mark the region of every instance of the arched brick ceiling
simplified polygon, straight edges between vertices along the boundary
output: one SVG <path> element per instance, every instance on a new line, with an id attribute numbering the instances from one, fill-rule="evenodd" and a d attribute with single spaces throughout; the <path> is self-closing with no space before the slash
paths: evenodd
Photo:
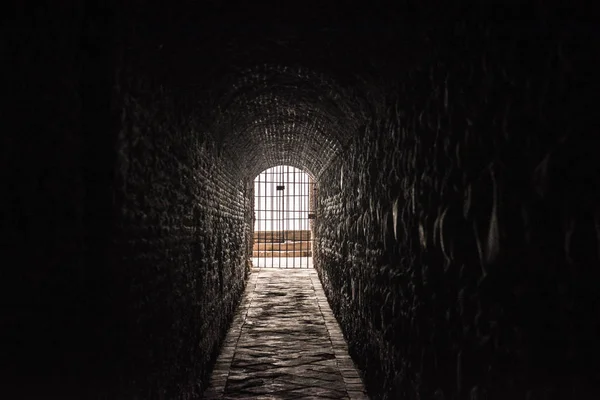
<path id="1" fill-rule="evenodd" d="M 253 176 L 265 169 L 280 164 L 291 165 L 306 170 L 315 176 L 319 175 L 331 159 L 340 152 L 361 119 L 357 102 L 352 104 L 350 100 L 355 98 L 326 76 L 300 67 L 265 65 L 241 71 L 219 104 L 222 116 L 214 123 L 224 125 L 219 129 L 222 142 L 229 153 L 237 156 L 244 171 Z"/>
<path id="2" fill-rule="evenodd" d="M 135 35 L 148 58 L 135 57 L 138 72 L 152 67 L 151 75 L 166 81 L 177 91 L 183 91 L 197 103 L 197 112 L 204 126 L 229 155 L 237 159 L 241 171 L 249 177 L 275 165 L 286 164 L 303 169 L 318 177 L 334 156 L 339 154 L 349 139 L 368 118 L 370 100 L 365 99 L 374 95 L 373 80 L 382 81 L 381 72 L 385 73 L 387 54 L 383 49 L 389 41 L 392 26 L 397 39 L 399 31 L 411 29 L 384 13 L 392 23 L 385 24 L 381 18 L 376 26 L 361 10 L 345 10 L 342 19 L 336 6 L 323 4 L 308 18 L 296 13 L 304 8 L 298 4 L 295 11 L 284 7 L 277 18 L 272 17 L 271 9 L 252 6 L 230 12 L 214 3 L 209 7 L 189 4 L 170 7 L 167 16 L 161 7 L 153 11 L 145 9 L 143 14 L 144 28 L 136 27 Z M 154 20 L 147 16 L 152 12 Z"/>

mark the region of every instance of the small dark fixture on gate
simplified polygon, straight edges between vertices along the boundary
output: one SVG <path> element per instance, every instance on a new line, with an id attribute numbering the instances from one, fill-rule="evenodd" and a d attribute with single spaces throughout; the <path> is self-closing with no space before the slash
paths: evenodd
<path id="1" fill-rule="evenodd" d="M 278 186 L 277 185 L 276 190 L 280 191 L 278 190 L 284 190 L 285 186 L 281 185 L 282 186 Z"/>

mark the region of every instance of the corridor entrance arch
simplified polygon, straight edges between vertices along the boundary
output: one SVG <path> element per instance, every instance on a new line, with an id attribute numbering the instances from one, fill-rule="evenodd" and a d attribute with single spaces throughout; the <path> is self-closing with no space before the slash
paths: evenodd
<path id="1" fill-rule="evenodd" d="M 314 213 L 316 185 L 309 174 L 295 167 L 282 165 L 267 169 L 258 175 L 254 181 L 254 226 L 252 260 L 254 267 L 291 268 L 312 268 L 312 220 Z"/>

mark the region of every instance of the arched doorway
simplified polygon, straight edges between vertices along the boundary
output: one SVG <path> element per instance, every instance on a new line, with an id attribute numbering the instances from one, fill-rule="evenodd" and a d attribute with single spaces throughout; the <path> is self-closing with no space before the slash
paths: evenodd
<path id="1" fill-rule="evenodd" d="M 290 268 L 312 268 L 312 220 L 314 216 L 314 211 L 316 186 L 311 176 L 298 168 L 283 165 L 270 168 L 259 174 L 254 181 L 254 229 L 252 259 L 253 265 L 257 267 Z"/>

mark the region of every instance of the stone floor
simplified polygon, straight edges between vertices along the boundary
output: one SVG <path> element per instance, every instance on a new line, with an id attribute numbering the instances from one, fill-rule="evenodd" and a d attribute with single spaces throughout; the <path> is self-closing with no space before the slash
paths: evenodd
<path id="1" fill-rule="evenodd" d="M 328 304 L 315 269 L 295 269 L 253 268 L 244 296 L 227 336 L 211 378 L 210 386 L 203 395 L 209 399 L 368 399 L 358 372 L 349 356 L 345 340 Z"/>

